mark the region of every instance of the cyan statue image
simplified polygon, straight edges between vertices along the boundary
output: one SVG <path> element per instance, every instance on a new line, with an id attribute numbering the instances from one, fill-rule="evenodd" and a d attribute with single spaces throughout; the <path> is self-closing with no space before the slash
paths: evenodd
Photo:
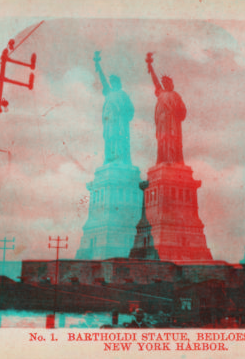
<path id="1" fill-rule="evenodd" d="M 131 164 L 130 147 L 130 135 L 129 124 L 134 115 L 134 107 L 128 95 L 122 89 L 121 79 L 115 75 L 111 75 L 108 82 L 104 74 L 100 65 L 100 60 L 101 60 L 99 52 L 95 52 L 94 62 L 95 60 L 95 68 L 99 75 L 103 88 L 102 92 L 105 97 L 105 102 L 103 108 L 102 118 L 103 124 L 103 134 L 105 145 L 105 159 L 104 164 L 115 162 L 118 163 Z"/>
<path id="2" fill-rule="evenodd" d="M 129 97 L 122 88 L 121 79 L 115 75 L 111 75 L 108 82 L 100 64 L 101 59 L 100 52 L 96 51 L 94 55 L 95 69 L 99 76 L 102 86 L 102 90 L 105 100 L 102 111 L 102 115 L 104 146 L 104 165 L 96 169 L 94 181 L 87 184 L 87 188 L 90 193 L 90 198 L 88 219 L 83 228 L 83 233 L 79 250 L 77 252 L 76 259 L 105 259 L 117 257 L 128 257 L 133 245 L 136 232 L 136 226 L 141 216 L 142 202 L 142 192 L 139 187 L 140 177 L 140 172 L 138 167 L 132 165 L 130 149 L 130 123 L 133 119 L 134 113 L 134 107 Z"/>

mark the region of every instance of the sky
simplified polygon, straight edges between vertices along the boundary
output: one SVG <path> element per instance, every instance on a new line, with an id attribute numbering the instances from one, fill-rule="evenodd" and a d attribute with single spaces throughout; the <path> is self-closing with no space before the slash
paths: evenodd
<path id="1" fill-rule="evenodd" d="M 156 163 L 157 145 L 155 135 L 154 112 L 156 100 L 152 83 L 146 68 L 145 57 L 147 52 L 154 52 L 154 67 L 158 76 L 165 74 L 173 78 L 175 89 L 181 96 L 187 108 L 187 117 L 182 124 L 184 161 L 193 168 L 193 178 L 202 180 L 202 186 L 198 191 L 199 215 L 204 224 L 207 243 L 214 258 L 236 263 L 243 258 L 245 243 L 244 208 L 245 199 L 244 182 L 244 143 L 243 139 L 245 111 L 244 97 L 245 87 L 245 22 L 239 21 L 155 20 L 131 20 L 101 19 L 88 20 L 78 19 L 45 19 L 44 23 L 13 53 L 12 58 L 29 62 L 31 54 L 35 52 L 38 58 L 33 91 L 5 83 L 3 97 L 9 101 L 9 112 L 0 114 L 0 149 L 11 151 L 10 162 L 5 152 L 0 152 L 0 237 L 9 239 L 16 238 L 15 250 L 7 253 L 7 260 L 40 259 L 53 259 L 56 253 L 48 248 L 48 237 L 69 237 L 69 248 L 61 251 L 61 258 L 74 258 L 82 237 L 82 228 L 86 221 L 88 209 L 86 183 L 93 180 L 95 169 L 103 164 L 103 153 L 104 149 L 102 119 L 103 97 L 99 80 L 94 68 L 93 55 L 96 50 L 101 50 L 101 65 L 107 76 L 113 74 L 120 76 L 124 90 L 128 93 L 135 107 L 135 115 L 130 125 L 131 137 L 131 154 L 133 163 L 140 168 L 142 181 L 147 178 L 147 170 Z M 8 39 L 15 38 L 17 45 L 43 18 L 11 19 L 0 21 L 0 43 L 3 50 L 7 46 Z M 27 83 L 30 69 L 10 64 L 7 69 L 7 76 Z"/>

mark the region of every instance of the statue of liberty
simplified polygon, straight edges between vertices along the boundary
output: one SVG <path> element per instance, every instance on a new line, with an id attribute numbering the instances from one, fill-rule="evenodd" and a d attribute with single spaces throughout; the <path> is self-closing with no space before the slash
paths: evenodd
<path id="1" fill-rule="evenodd" d="M 148 66 L 148 71 L 152 77 L 153 83 L 155 86 L 155 94 L 158 98 L 155 110 L 156 136 L 158 144 L 157 159 L 157 164 L 164 162 L 167 163 L 184 163 L 183 159 L 182 144 L 182 135 L 181 122 L 186 118 L 186 108 L 180 95 L 174 91 L 174 85 L 172 79 L 166 76 L 161 77 L 162 86 L 153 68 L 152 63 L 153 62 L 152 53 L 148 53 L 146 59 Z"/>
<path id="2" fill-rule="evenodd" d="M 120 78 L 112 74 L 109 78 L 109 84 L 104 74 L 100 65 L 100 52 L 96 51 L 94 56 L 95 68 L 99 74 L 103 89 L 102 93 L 105 97 L 105 102 L 103 108 L 102 120 L 103 122 L 103 136 L 105 143 L 105 159 L 104 164 L 113 163 L 131 164 L 130 147 L 130 135 L 129 124 L 134 115 L 134 107 L 128 95 L 122 90 L 122 86 Z"/>

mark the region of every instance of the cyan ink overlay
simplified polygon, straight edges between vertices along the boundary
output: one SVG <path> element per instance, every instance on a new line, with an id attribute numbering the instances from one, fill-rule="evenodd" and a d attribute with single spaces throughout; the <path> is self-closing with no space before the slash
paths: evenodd
<path id="1" fill-rule="evenodd" d="M 134 115 L 134 107 L 129 97 L 122 89 L 121 79 L 115 75 L 111 75 L 108 82 L 104 73 L 100 65 L 100 55 L 97 51 L 94 58 L 96 71 L 98 72 L 103 88 L 102 92 L 105 97 L 105 101 L 103 109 L 102 119 L 103 123 L 103 134 L 105 145 L 105 159 L 104 164 L 113 163 L 131 164 L 130 147 L 130 135 L 129 124 Z"/>
<path id="2" fill-rule="evenodd" d="M 133 245 L 134 239 L 136 232 L 136 225 L 140 217 L 142 205 L 142 194 L 139 188 L 140 174 L 138 167 L 133 166 L 131 161 L 130 146 L 130 121 L 132 121 L 134 113 L 134 107 L 129 97 L 122 88 L 122 84 L 120 78 L 115 75 L 111 75 L 108 82 L 104 73 L 100 65 L 100 52 L 95 52 L 94 60 L 95 64 L 95 69 L 99 76 L 102 84 L 102 92 L 105 97 L 105 101 L 102 112 L 104 146 L 104 165 L 95 171 L 95 177 L 94 181 L 87 184 L 87 188 L 90 192 L 89 218 L 83 228 L 84 234 L 81 240 L 81 244 L 76 257 L 78 259 L 105 259 L 115 257 L 127 257 Z"/>

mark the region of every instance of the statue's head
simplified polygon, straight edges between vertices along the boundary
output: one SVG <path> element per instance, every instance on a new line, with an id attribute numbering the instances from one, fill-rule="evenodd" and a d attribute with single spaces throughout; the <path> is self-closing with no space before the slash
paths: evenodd
<path id="1" fill-rule="evenodd" d="M 116 91 L 121 89 L 122 87 L 121 81 L 119 77 L 115 75 L 111 75 L 109 78 L 110 82 L 111 85 L 113 90 L 117 90 Z"/>
<path id="2" fill-rule="evenodd" d="M 163 85 L 165 90 L 168 91 L 172 91 L 174 90 L 174 86 L 173 82 L 171 78 L 167 76 L 162 76 L 161 81 Z"/>

